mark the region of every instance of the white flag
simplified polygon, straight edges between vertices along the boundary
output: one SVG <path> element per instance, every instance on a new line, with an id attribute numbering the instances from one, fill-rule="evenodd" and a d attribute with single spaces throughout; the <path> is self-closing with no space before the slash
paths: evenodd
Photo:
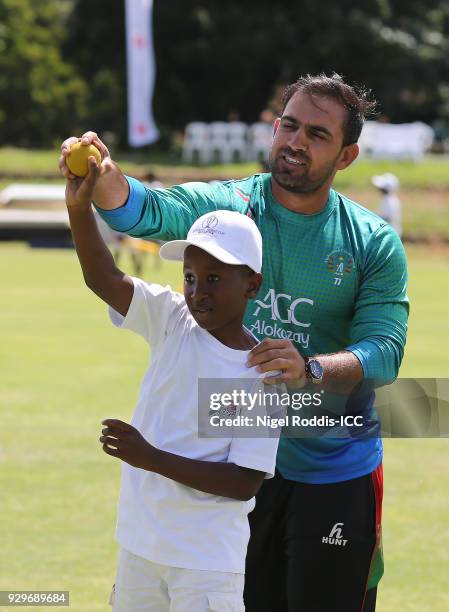
<path id="1" fill-rule="evenodd" d="M 159 138 L 159 133 L 154 122 L 152 111 L 152 101 L 155 77 L 155 67 L 152 32 L 152 16 L 153 0 L 126 0 L 126 30 L 127 52 L 127 89 L 128 111 L 128 139 L 131 146 L 137 147 L 152 143 Z"/>

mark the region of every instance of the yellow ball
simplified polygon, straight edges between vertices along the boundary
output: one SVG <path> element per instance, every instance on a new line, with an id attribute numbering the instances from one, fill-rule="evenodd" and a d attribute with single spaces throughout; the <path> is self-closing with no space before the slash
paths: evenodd
<path id="1" fill-rule="evenodd" d="M 68 155 L 66 158 L 66 163 L 70 171 L 76 176 L 83 177 L 88 174 L 88 158 L 91 156 L 95 156 L 98 166 L 101 162 L 101 155 L 98 149 L 93 145 L 81 145 L 81 141 L 72 146 Z"/>

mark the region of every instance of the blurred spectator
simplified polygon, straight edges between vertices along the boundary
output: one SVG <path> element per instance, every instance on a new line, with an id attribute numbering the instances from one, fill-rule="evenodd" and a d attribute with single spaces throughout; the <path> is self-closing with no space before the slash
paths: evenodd
<path id="1" fill-rule="evenodd" d="M 265 123 L 269 123 L 267 124 L 273 125 L 274 121 L 276 117 L 275 113 L 270 109 L 268 108 L 264 108 L 266 109 L 262 110 L 259 116 L 259 121 Z"/>
<path id="2" fill-rule="evenodd" d="M 397 177 L 391 173 L 386 173 L 382 175 L 377 175 L 372 178 L 372 183 L 383 195 L 379 207 L 378 214 L 393 227 L 400 237 L 402 233 L 402 205 L 397 193 L 400 187 L 400 183 Z"/>
<path id="3" fill-rule="evenodd" d="M 240 121 L 240 117 L 239 113 L 235 110 L 230 110 L 227 116 L 227 121 L 230 122 L 238 122 Z"/>
<path id="4" fill-rule="evenodd" d="M 449 153 L 449 122 L 441 119 L 437 119 L 432 125 L 434 132 L 434 140 L 432 148 L 432 151 L 436 153 Z"/>
<path id="5" fill-rule="evenodd" d="M 164 186 L 161 182 L 153 172 L 150 171 L 141 177 L 141 180 L 145 186 L 152 188 L 163 188 Z"/>

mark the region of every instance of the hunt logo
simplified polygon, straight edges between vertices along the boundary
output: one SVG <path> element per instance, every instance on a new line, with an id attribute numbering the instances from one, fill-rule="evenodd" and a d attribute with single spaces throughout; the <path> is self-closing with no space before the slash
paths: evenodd
<path id="1" fill-rule="evenodd" d="M 342 530 L 344 523 L 336 523 L 332 528 L 330 532 L 329 536 L 322 536 L 322 543 L 325 544 L 345 547 L 348 541 L 349 540 L 343 539 Z"/>

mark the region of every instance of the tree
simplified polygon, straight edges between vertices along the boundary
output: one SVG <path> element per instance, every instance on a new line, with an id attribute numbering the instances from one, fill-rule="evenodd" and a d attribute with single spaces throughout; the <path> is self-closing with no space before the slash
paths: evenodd
<path id="1" fill-rule="evenodd" d="M 449 6 L 445 0 L 413 0 L 406 3 L 399 0 L 341 0 L 337 3 L 332 0 L 307 0 L 275 3 L 270 0 L 248 0 L 244 3 L 234 1 L 205 0 L 156 2 L 154 18 L 158 75 L 156 95 L 156 116 L 164 122 L 200 118 L 208 120 L 223 119 L 231 109 L 237 109 L 245 120 L 254 121 L 265 105 L 276 84 L 294 81 L 300 74 L 336 71 L 343 74 L 349 81 L 362 83 L 371 88 L 379 99 L 381 111 L 397 122 L 419 119 L 431 122 L 438 114 L 447 113 L 447 91 L 449 87 Z"/>
<path id="2" fill-rule="evenodd" d="M 338 0 L 310 0 L 275 2 L 271 0 L 227 0 L 154 0 L 154 36 L 157 70 L 154 105 L 155 119 L 162 132 L 183 128 L 188 121 L 226 119 L 230 111 L 237 111 L 245 122 L 255 121 L 280 84 L 292 81 L 303 73 L 340 72 L 348 81 L 361 83 L 372 89 L 380 104 L 380 111 L 394 121 L 449 119 L 449 5 L 447 0 Z M 0 129 L 3 142 L 43 143 L 71 132 L 78 133 L 87 128 L 117 133 L 122 144 L 126 144 L 126 65 L 124 0 L 0 0 Z"/>
<path id="3" fill-rule="evenodd" d="M 88 110 L 86 114 L 83 129 L 93 129 L 101 133 L 108 131 L 118 135 L 122 144 L 126 144 L 126 68 L 125 15 L 124 0 L 76 0 L 67 23 L 67 37 L 63 45 L 63 56 L 67 61 L 71 61 L 78 72 L 82 75 L 88 85 L 87 104 Z"/>
<path id="4" fill-rule="evenodd" d="M 64 22 L 72 7 L 72 1 L 50 0 L 0 0 L 0 142 L 20 145 L 47 146 L 53 144 L 55 139 L 66 133 L 79 119 L 85 111 L 86 85 L 69 63 L 62 60 L 60 48 L 64 35 Z"/>

